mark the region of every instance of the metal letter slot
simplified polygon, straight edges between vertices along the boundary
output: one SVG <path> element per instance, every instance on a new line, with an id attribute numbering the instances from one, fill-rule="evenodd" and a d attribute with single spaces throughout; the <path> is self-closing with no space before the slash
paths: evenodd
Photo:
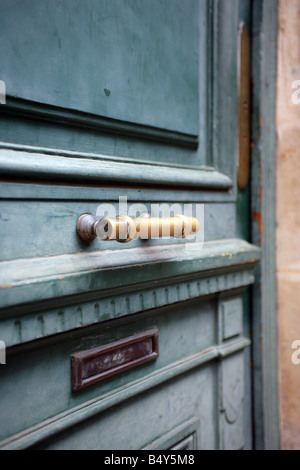
<path id="1" fill-rule="evenodd" d="M 77 221 L 76 229 L 79 240 L 85 243 L 90 243 L 97 237 L 105 241 L 115 240 L 122 242 L 128 242 L 134 239 L 140 238 L 145 240 L 160 237 L 167 237 L 184 238 L 191 234 L 195 234 L 199 231 L 200 227 L 199 221 L 195 218 L 179 214 L 172 217 L 150 217 L 149 214 L 142 214 L 140 217 L 132 218 L 126 215 L 120 215 L 115 218 L 111 218 L 107 217 L 99 220 L 95 219 L 92 214 L 82 214 Z"/>
<path id="2" fill-rule="evenodd" d="M 72 387 L 74 391 L 79 390 L 114 375 L 156 359 L 159 355 L 158 332 L 157 326 L 149 330 L 115 342 L 89 350 L 76 353 L 71 356 L 72 370 Z"/>

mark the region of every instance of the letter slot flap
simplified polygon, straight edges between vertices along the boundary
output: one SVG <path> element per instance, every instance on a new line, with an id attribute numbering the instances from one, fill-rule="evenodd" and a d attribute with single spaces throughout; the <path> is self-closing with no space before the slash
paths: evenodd
<path id="1" fill-rule="evenodd" d="M 76 391 L 129 369 L 153 360 L 157 358 L 159 354 L 158 337 L 158 329 L 155 327 L 150 330 L 119 340 L 115 342 L 71 355 L 72 375 L 72 389 Z"/>

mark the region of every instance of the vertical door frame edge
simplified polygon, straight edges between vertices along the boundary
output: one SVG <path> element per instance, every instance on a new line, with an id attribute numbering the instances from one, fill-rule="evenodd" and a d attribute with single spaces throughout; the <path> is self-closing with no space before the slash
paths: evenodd
<path id="1" fill-rule="evenodd" d="M 251 167 L 251 221 L 252 243 L 262 246 L 262 260 L 256 271 L 255 283 L 252 290 L 253 394 L 253 416 L 254 426 L 253 435 L 254 449 L 280 449 L 278 394 L 277 337 L 276 255 L 276 121 L 276 91 L 277 57 L 278 2 L 273 0 L 252 0 L 252 127 L 251 136 L 252 144 Z"/>

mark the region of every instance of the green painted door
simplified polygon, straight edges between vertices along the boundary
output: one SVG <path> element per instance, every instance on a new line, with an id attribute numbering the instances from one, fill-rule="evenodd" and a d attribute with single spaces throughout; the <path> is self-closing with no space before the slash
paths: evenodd
<path id="1" fill-rule="evenodd" d="M 0 368 L 0 449 L 243 449 L 252 448 L 251 317 L 249 287 L 254 281 L 254 269 L 260 258 L 260 250 L 249 242 L 249 180 L 245 188 L 239 190 L 237 182 L 239 122 L 238 118 L 241 23 L 246 25 L 251 34 L 250 1 L 148 0 L 0 0 L 0 79 L 6 94 L 0 105 L 0 238 L 1 242 L 0 283 L 0 340 L 6 344 L 6 364 Z M 125 215 L 136 217 L 143 212 L 162 218 L 181 214 L 198 218 L 201 230 L 188 238 L 158 237 L 121 243 L 98 238 L 85 244 L 76 236 L 76 223 L 80 215 L 90 213 L 97 219 Z"/>

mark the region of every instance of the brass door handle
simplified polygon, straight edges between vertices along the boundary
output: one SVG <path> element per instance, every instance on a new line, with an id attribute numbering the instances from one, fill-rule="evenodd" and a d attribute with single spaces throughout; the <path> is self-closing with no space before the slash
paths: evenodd
<path id="1" fill-rule="evenodd" d="M 85 243 L 89 243 L 97 237 L 106 241 L 115 240 L 125 243 L 138 238 L 146 240 L 153 238 L 171 236 L 177 238 L 184 238 L 199 231 L 200 227 L 198 219 L 194 217 L 190 217 L 180 214 L 170 217 L 150 217 L 149 214 L 142 214 L 140 217 L 132 218 L 126 215 L 120 215 L 115 218 L 106 217 L 102 219 L 98 220 L 91 214 L 82 214 L 77 221 L 76 230 L 79 240 Z"/>

